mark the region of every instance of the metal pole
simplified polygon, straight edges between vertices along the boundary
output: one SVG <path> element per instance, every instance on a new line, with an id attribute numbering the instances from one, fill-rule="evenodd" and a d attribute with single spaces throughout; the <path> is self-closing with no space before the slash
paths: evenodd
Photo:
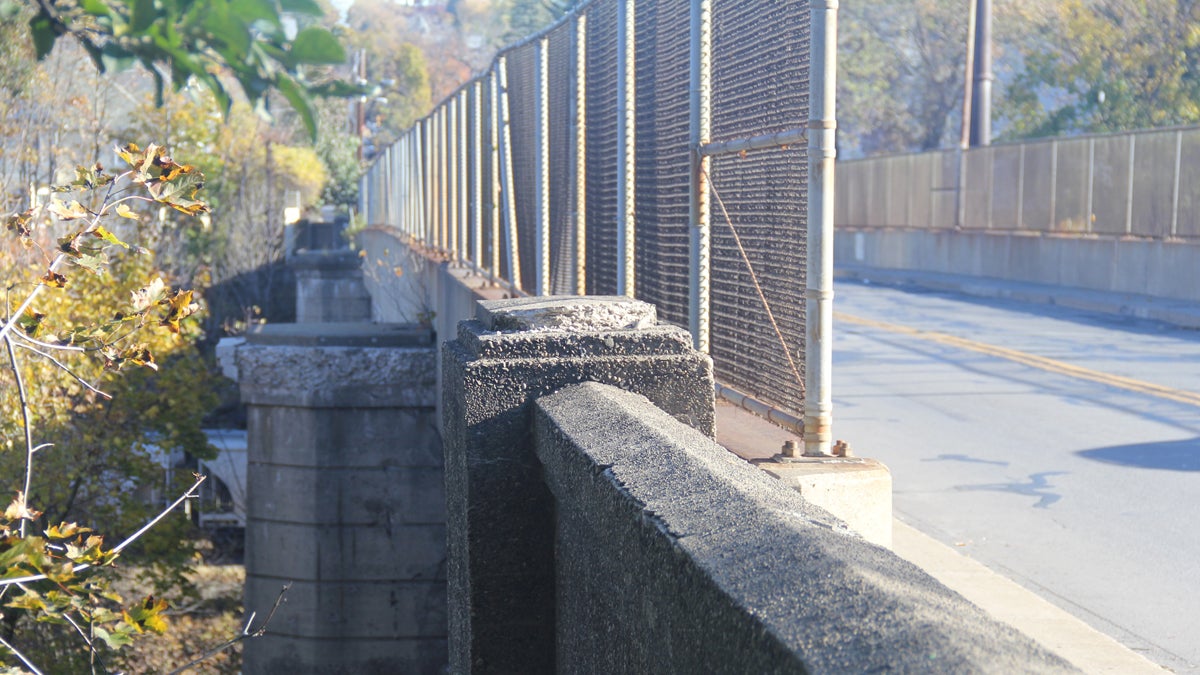
<path id="1" fill-rule="evenodd" d="M 473 204 L 471 225 L 473 245 L 471 260 L 476 270 L 482 269 L 482 223 L 483 217 L 482 208 L 483 204 L 482 167 L 483 150 L 482 145 L 482 80 L 476 79 L 472 86 L 472 96 L 474 103 L 471 113 L 472 141 L 471 151 L 472 157 L 472 200 Z"/>
<path id="2" fill-rule="evenodd" d="M 1170 236 L 1175 238 L 1178 234 L 1178 224 L 1180 193 L 1180 183 L 1182 140 L 1183 131 L 1179 129 L 1176 133 L 1174 173 L 1173 177 L 1172 208 L 1172 217 L 1170 229 Z"/>
<path id="3" fill-rule="evenodd" d="M 418 142 L 417 155 L 420 162 L 420 170 L 418 175 L 421 222 L 418 240 L 424 245 L 428 245 L 429 239 L 429 229 L 431 220 L 429 208 L 429 175 L 430 171 L 428 133 L 428 117 L 420 125 L 421 132 L 417 138 Z"/>
<path id="4" fill-rule="evenodd" d="M 550 295 L 550 240 L 549 229 L 550 221 L 549 140 L 548 39 L 543 37 L 536 44 L 535 71 L 537 105 L 535 142 L 537 155 L 535 188 L 536 220 L 535 250 L 536 256 L 535 269 L 536 275 L 534 295 Z"/>
<path id="5" fill-rule="evenodd" d="M 1128 147 L 1128 176 L 1126 197 L 1127 197 L 1126 207 L 1125 234 L 1132 234 L 1133 206 L 1135 169 L 1136 147 L 1136 135 L 1130 133 Z"/>
<path id="6" fill-rule="evenodd" d="M 490 269 L 494 282 L 501 274 L 500 260 L 501 238 L 501 192 L 500 147 L 499 82 L 499 71 L 498 66 L 493 70 L 489 83 L 490 150 L 491 200 L 490 231 L 491 252 L 490 261 Z"/>
<path id="7" fill-rule="evenodd" d="M 832 342 L 833 253 L 836 147 L 836 107 L 835 109 L 838 0 L 813 0 L 811 5 L 810 72 L 814 75 L 811 79 L 808 156 L 809 170 L 809 208 L 807 224 L 807 257 L 805 301 L 805 385 L 804 438 L 806 455 L 829 455 L 832 436 L 832 395 L 831 390 Z"/>
<path id="8" fill-rule="evenodd" d="M 971 133 L 970 143 L 971 147 L 991 145 L 991 104 L 993 80 L 991 46 L 992 0 L 976 0 L 977 6 L 976 37 L 974 47 L 974 78 Z"/>
<path id="9" fill-rule="evenodd" d="M 446 116 L 445 120 L 446 138 L 446 181 L 447 203 L 446 233 L 447 247 L 451 262 L 458 261 L 458 241 L 460 214 L 459 209 L 459 179 L 462 171 L 459 165 L 458 114 L 457 97 L 446 101 L 444 107 Z"/>
<path id="10" fill-rule="evenodd" d="M 1057 205 L 1057 187 L 1058 143 L 1056 139 L 1051 142 L 1050 194 L 1049 222 L 1047 225 L 1047 231 L 1052 231 L 1056 229 L 1057 219 L 1056 211 Z"/>
<path id="11" fill-rule="evenodd" d="M 575 177 L 576 183 L 575 200 L 576 294 L 583 295 L 587 293 L 587 111 L 587 88 L 586 84 L 587 72 L 587 14 L 581 13 L 576 16 L 575 35 L 575 60 L 576 72 L 574 104 L 575 134 Z"/>
<path id="12" fill-rule="evenodd" d="M 461 262 L 468 260 L 468 239 L 467 232 L 469 216 L 468 206 L 469 188 L 468 146 L 469 126 L 467 99 L 467 90 L 464 86 L 458 94 L 457 103 L 458 111 L 457 115 L 458 123 L 456 131 L 457 143 L 457 188 L 458 212 L 456 234 L 456 255 L 455 259 Z"/>
<path id="13" fill-rule="evenodd" d="M 618 172 L 617 189 L 618 210 L 617 217 L 617 294 L 633 297 L 635 293 L 635 224 L 636 208 L 635 199 L 636 75 L 635 0 L 622 0 L 618 3 L 617 86 L 617 126 Z"/>
<path id="14" fill-rule="evenodd" d="M 1084 215 L 1084 231 L 1089 233 L 1093 231 L 1093 223 L 1094 219 L 1093 208 L 1093 201 L 1095 170 L 1095 138 L 1088 138 L 1088 162 L 1086 196 L 1086 212 Z"/>
<path id="15" fill-rule="evenodd" d="M 507 57 L 500 57 L 496 64 L 499 76 L 500 131 L 501 151 L 501 195 L 503 203 L 503 213 L 505 224 L 507 262 L 513 288 L 522 289 L 521 278 L 516 207 L 513 191 L 514 182 L 512 164 L 510 118 L 507 85 Z"/>
<path id="16" fill-rule="evenodd" d="M 689 175 L 690 269 L 689 298 L 689 322 L 695 348 L 702 353 L 708 353 L 710 349 L 711 319 L 711 210 L 708 177 L 711 161 L 700 149 L 709 144 L 711 132 L 712 16 L 712 0 L 694 0 L 691 5 L 690 30 L 690 71 L 689 138 L 695 149 L 691 156 L 691 170 Z"/>
<path id="17" fill-rule="evenodd" d="M 425 165 L 424 178 L 424 202 L 426 215 L 425 232 L 425 243 L 428 249 L 433 250 L 436 246 L 436 222 L 438 217 L 436 205 L 436 176 L 435 172 L 436 164 L 436 111 L 433 111 L 425 121 L 425 134 L 423 140 Z"/>
<path id="18" fill-rule="evenodd" d="M 1026 144 L 1021 144 L 1019 154 L 1018 177 L 1018 188 L 1015 229 L 1023 229 L 1024 185 L 1026 154 Z"/>

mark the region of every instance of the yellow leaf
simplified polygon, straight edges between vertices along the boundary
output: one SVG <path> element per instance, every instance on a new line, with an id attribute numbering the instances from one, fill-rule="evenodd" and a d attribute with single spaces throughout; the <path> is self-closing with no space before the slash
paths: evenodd
<path id="1" fill-rule="evenodd" d="M 50 212 L 58 217 L 62 220 L 73 220 L 86 218 L 90 215 L 85 208 L 77 201 L 73 200 L 67 203 L 62 202 L 56 199 L 52 199 L 51 204 L 47 207 Z"/>
<path id="2" fill-rule="evenodd" d="M 124 203 L 122 203 L 117 205 L 116 211 L 117 215 L 128 219 L 139 220 L 140 218 L 137 213 L 132 210 Z"/>

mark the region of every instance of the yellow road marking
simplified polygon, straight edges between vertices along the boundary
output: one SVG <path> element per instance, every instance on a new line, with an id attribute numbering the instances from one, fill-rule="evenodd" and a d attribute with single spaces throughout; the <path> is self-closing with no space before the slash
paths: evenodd
<path id="1" fill-rule="evenodd" d="M 1051 372 L 1186 404 L 1200 407 L 1200 394 L 1106 373 L 1023 352 L 978 342 L 943 333 L 918 329 L 835 312 L 834 321 L 869 327 L 894 333 L 913 336 L 934 342 L 994 356 Z"/>

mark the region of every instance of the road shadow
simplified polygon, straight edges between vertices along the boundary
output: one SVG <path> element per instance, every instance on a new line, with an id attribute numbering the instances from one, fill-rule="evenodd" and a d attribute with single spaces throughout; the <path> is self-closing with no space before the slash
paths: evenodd
<path id="1" fill-rule="evenodd" d="M 1034 504 L 1034 508 L 1046 508 L 1061 499 L 1061 495 L 1051 491 L 1055 486 L 1047 479 L 1050 477 L 1068 474 L 1064 471 L 1050 471 L 1031 474 L 1028 482 L 1014 483 L 1001 483 L 955 486 L 958 491 L 986 491 L 1005 492 L 1024 496 L 1037 497 L 1038 501 Z"/>
<path id="2" fill-rule="evenodd" d="M 1200 438 L 1148 443 L 1139 443 L 1099 448 L 1076 452 L 1079 456 L 1105 463 L 1142 468 L 1178 471 L 1200 471 Z"/>

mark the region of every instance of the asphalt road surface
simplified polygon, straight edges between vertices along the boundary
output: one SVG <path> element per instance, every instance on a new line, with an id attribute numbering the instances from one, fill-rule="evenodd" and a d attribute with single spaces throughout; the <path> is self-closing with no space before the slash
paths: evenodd
<path id="1" fill-rule="evenodd" d="M 1025 586 L 1154 661 L 1177 672 L 1200 672 L 1200 332 L 1147 321 L 1036 305 L 839 281 L 835 301 L 834 436 L 849 441 L 858 455 L 878 458 L 893 470 L 895 516 Z"/>

